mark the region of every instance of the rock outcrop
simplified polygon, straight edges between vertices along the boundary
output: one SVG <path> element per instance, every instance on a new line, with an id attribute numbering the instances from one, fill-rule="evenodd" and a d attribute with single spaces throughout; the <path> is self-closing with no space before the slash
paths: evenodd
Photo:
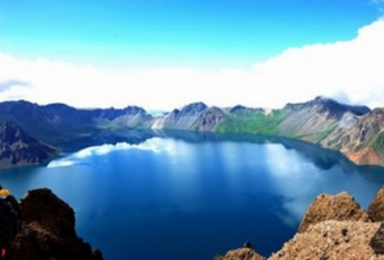
<path id="1" fill-rule="evenodd" d="M 203 103 L 199 102 L 198 103 L 194 103 L 184 106 L 181 110 L 175 109 L 169 113 L 168 113 L 163 116 L 154 119 L 152 127 L 154 129 L 164 129 L 181 130 L 204 131 L 214 131 L 217 126 L 223 119 L 226 113 L 221 109 L 217 107 L 209 107 Z"/>
<path id="2" fill-rule="evenodd" d="M 384 186 L 383 186 L 376 195 L 371 204 L 369 207 L 368 212 L 369 217 L 375 222 L 383 222 L 384 220 Z"/>
<path id="3" fill-rule="evenodd" d="M 375 253 L 383 255 L 384 253 L 384 223 L 381 223 L 380 227 L 379 227 L 374 235 L 371 239 L 369 244 Z"/>
<path id="4" fill-rule="evenodd" d="M 332 196 L 325 194 L 318 196 L 308 209 L 304 217 L 297 233 L 291 240 L 284 244 L 283 248 L 269 257 L 268 260 L 314 259 L 324 260 L 339 259 L 384 260 L 384 225 L 383 221 L 384 197 L 384 186 L 376 196 L 369 208 L 369 216 L 349 194 L 345 192 Z M 245 253 L 246 248 L 242 248 L 235 250 L 229 251 L 223 259 L 236 259 L 249 260 L 253 259 L 253 254 Z M 234 256 L 238 258 L 225 258 Z"/>
<path id="5" fill-rule="evenodd" d="M 319 195 L 311 205 L 305 214 L 302 221 L 298 231 L 301 232 L 305 232 L 310 225 L 319 223 L 320 222 L 328 220 L 347 221 L 355 221 L 368 222 L 369 220 L 368 215 L 353 198 L 347 192 L 343 192 L 333 196 L 323 194 Z"/>
<path id="6" fill-rule="evenodd" d="M 241 249 L 232 250 L 227 252 L 226 255 L 221 259 L 224 260 L 241 260 L 245 259 L 252 260 L 263 260 L 267 259 L 257 253 L 251 248 L 239 248 Z"/>
<path id="7" fill-rule="evenodd" d="M 360 164 L 377 164 L 384 165 L 384 154 L 383 150 L 384 144 L 384 108 L 376 108 L 371 111 L 361 116 L 356 117 L 357 119 L 355 122 L 347 127 L 338 127 L 323 140 L 321 144 L 322 146 L 336 149 L 347 155 L 353 162 Z"/>
<path id="8" fill-rule="evenodd" d="M 376 255 L 374 251 L 369 244 L 371 239 L 375 234 L 381 223 L 367 223 L 352 221 L 341 221 L 329 220 L 311 226 L 303 233 L 296 234 L 293 239 L 286 243 L 281 250 L 271 256 L 268 260 L 299 259 L 319 259 L 323 260 L 344 259 L 372 259 L 384 259 L 384 256 Z"/>
<path id="9" fill-rule="evenodd" d="M 12 254 L 12 258 L 16 260 L 28 259 L 33 260 L 51 259 L 62 260 L 70 259 L 87 260 L 100 260 L 104 258 L 99 250 L 92 251 L 90 244 L 83 242 L 83 240 L 77 236 L 75 229 L 75 215 L 73 210 L 70 206 L 60 199 L 48 189 L 38 189 L 29 191 L 26 197 L 22 199 L 20 205 L 22 216 L 22 228 L 13 241 L 11 246 Z"/>

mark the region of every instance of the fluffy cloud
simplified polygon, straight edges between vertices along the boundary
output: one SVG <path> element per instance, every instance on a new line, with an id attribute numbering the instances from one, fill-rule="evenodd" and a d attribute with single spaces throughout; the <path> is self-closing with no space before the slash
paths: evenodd
<path id="1" fill-rule="evenodd" d="M 33 60 L 21 59 L 0 52 L 0 84 L 4 86 L 0 92 L 0 100 L 19 99 L 21 98 L 43 104 L 55 102 L 63 102 L 78 107 L 107 107 L 111 106 L 122 107 L 135 104 L 150 109 L 169 109 L 196 101 L 203 101 L 211 105 L 228 106 L 240 103 L 248 106 L 281 107 L 286 103 L 309 100 L 318 95 L 325 95 L 353 103 L 363 103 L 373 107 L 384 106 L 384 78 L 382 74 L 384 70 L 384 20 L 379 20 L 359 30 L 355 38 L 348 41 L 318 44 L 288 49 L 279 55 L 257 64 L 248 69 L 226 69 L 206 71 L 196 68 L 177 68 L 106 71 L 90 66 L 80 67 L 61 61 L 54 61 L 43 58 Z"/>
<path id="2" fill-rule="evenodd" d="M 380 20 L 372 24 L 362 28 L 358 32 L 357 37 L 349 41 L 304 46 L 300 48 L 296 48 L 288 49 L 279 56 L 262 63 L 255 66 L 257 83 L 254 88 L 262 90 L 263 86 L 268 86 L 267 91 L 269 89 L 268 97 L 272 97 L 271 92 L 276 92 L 276 102 L 284 102 L 284 100 L 297 101 L 310 98 L 319 94 L 337 98 L 340 97 L 353 103 L 363 103 L 372 106 L 384 106 L 384 79 L 381 74 L 384 68 L 384 52 L 382 46 L 384 46 L 384 21 Z"/>

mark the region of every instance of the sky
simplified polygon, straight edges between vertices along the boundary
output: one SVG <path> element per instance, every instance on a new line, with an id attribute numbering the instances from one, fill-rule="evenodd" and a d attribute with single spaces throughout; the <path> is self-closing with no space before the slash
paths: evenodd
<path id="1" fill-rule="evenodd" d="M 40 104 L 61 102 L 76 107 L 125 107 L 129 105 L 138 105 L 150 110 L 168 110 L 181 107 L 192 102 L 203 101 L 209 105 L 230 106 L 241 104 L 252 107 L 280 108 L 289 102 L 303 102 L 320 95 L 330 97 L 351 104 L 364 104 L 373 107 L 384 106 L 384 19 L 384 0 L 214 0 L 92 0 L 69 0 L 60 4 L 56 1 L 46 0 L 0 0 L 0 101 L 23 99 Z"/>

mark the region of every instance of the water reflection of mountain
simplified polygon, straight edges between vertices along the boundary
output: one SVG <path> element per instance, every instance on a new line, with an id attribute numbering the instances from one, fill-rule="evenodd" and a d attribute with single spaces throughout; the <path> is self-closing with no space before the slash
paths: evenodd
<path id="1" fill-rule="evenodd" d="M 74 152 L 88 147 L 106 144 L 113 144 L 125 142 L 134 145 L 142 143 L 151 138 L 170 138 L 191 143 L 214 142 L 243 142 L 259 144 L 279 144 L 283 146 L 287 149 L 292 149 L 296 151 L 313 162 L 318 168 L 326 170 L 338 165 L 342 166 L 345 172 L 349 172 L 357 168 L 364 173 L 373 173 L 365 176 L 368 178 L 382 178 L 384 181 L 384 168 L 376 166 L 358 166 L 353 163 L 346 157 L 338 151 L 322 148 L 317 145 L 299 140 L 276 136 L 251 135 L 245 134 L 217 134 L 210 132 L 177 131 L 173 130 L 125 130 L 123 131 L 100 131 L 95 134 L 78 138 L 60 145 L 64 153 Z"/>

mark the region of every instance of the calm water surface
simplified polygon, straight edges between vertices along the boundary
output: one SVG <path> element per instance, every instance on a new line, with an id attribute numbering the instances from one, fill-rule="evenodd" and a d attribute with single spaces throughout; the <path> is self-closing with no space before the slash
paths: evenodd
<path id="1" fill-rule="evenodd" d="M 265 255 L 277 250 L 293 235 L 308 205 L 321 191 L 333 194 L 346 190 L 351 193 L 362 206 L 366 208 L 383 183 L 384 170 L 380 168 L 358 168 L 337 153 L 321 149 L 313 145 L 286 139 L 272 139 L 231 136 L 202 137 L 195 133 L 192 140 L 179 135 L 175 138 L 151 138 L 139 144 L 131 145 L 124 142 L 89 147 L 76 151 L 67 152 L 49 163 L 47 167 L 31 167 L 0 171 L 0 182 L 20 198 L 31 188 L 47 187 L 67 202 L 75 209 L 77 221 L 76 226 L 79 235 L 103 252 L 106 259 L 141 259 L 145 260 L 160 259 L 212 259 L 215 253 L 225 253 L 228 249 L 238 247 L 249 239 L 257 251 Z"/>

